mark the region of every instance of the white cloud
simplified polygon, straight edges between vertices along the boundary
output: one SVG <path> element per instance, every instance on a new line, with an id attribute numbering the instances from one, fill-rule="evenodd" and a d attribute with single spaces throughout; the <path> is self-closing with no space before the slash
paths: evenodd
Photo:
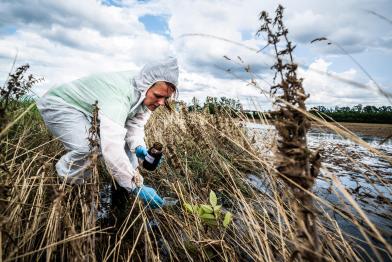
<path id="1" fill-rule="evenodd" d="M 113 6 L 105 6 L 94 0 L 85 0 L 81 1 L 77 0 L 58 1 L 46 0 L 23 0 L 19 1 L 9 1 L 1 2 L 0 6 L 2 17 L 1 24 L 10 23 L 24 27 L 31 26 L 38 30 L 40 28 L 48 28 L 54 25 L 60 25 L 67 28 L 74 28 L 74 29 L 86 27 L 92 28 L 105 35 L 118 34 L 126 34 L 133 35 L 143 31 L 143 25 L 138 21 L 138 17 L 128 10 Z"/>
<path id="2" fill-rule="evenodd" d="M 292 17 L 288 18 L 287 22 L 290 26 L 290 31 L 295 39 L 306 42 L 309 42 L 314 39 L 321 36 L 327 36 L 333 31 L 331 24 L 335 21 L 325 22 L 329 20 L 327 16 L 321 13 L 316 13 L 312 10 L 306 10 L 303 12 L 294 13 Z M 317 29 L 315 31 L 315 25 L 317 25 Z"/>
<path id="3" fill-rule="evenodd" d="M 352 68 L 342 72 L 334 72 L 328 69 L 331 67 L 332 63 L 328 62 L 323 59 L 317 59 L 311 64 L 307 70 L 300 70 L 300 74 L 304 79 L 303 85 L 306 91 L 311 96 L 306 102 L 311 105 L 344 105 L 367 104 L 381 105 L 387 103 L 386 98 L 376 91 L 375 87 L 363 76 L 356 70 Z M 356 86 L 337 80 L 339 78 L 359 83 L 360 84 L 367 83 L 361 87 Z"/>
<path id="4" fill-rule="evenodd" d="M 267 79 L 271 79 L 271 72 L 269 68 L 273 63 L 267 49 L 261 55 L 235 44 L 206 37 L 194 37 L 178 38 L 182 34 L 203 33 L 225 38 L 242 43 L 255 48 L 262 48 L 266 43 L 263 37 L 242 41 L 243 32 L 256 32 L 259 26 L 258 15 L 261 10 L 267 10 L 272 14 L 279 2 L 254 0 L 244 1 L 190 1 L 158 0 L 143 2 L 131 0 L 123 1 L 121 6 L 107 6 L 93 0 L 72 0 L 66 1 L 35 0 L 31 1 L 1 1 L 0 6 L 0 28 L 7 26 L 16 26 L 17 33 L 0 35 L 0 72 L 4 77 L 8 71 L 16 49 L 19 50 L 19 63 L 30 62 L 33 72 L 46 77 L 46 83 L 39 89 L 43 90 L 54 84 L 71 80 L 95 72 L 135 69 L 147 62 L 174 53 L 178 56 L 182 70 L 181 77 L 182 97 L 189 101 L 194 95 L 203 98 L 207 96 L 224 96 L 246 100 L 250 97 L 257 97 L 258 101 L 267 104 L 260 93 L 240 80 L 224 71 L 229 68 L 241 78 L 249 77 L 242 68 L 249 64 L 253 70 Z M 312 68 L 357 81 L 368 82 L 362 74 L 353 69 L 335 70 L 331 57 L 339 57 L 341 52 L 335 48 L 324 43 L 308 44 L 314 37 L 325 36 L 340 44 L 349 52 L 372 52 L 373 49 L 384 50 L 386 55 L 392 57 L 392 49 L 389 44 L 392 37 L 390 25 L 363 10 L 372 10 L 388 16 L 386 11 L 392 7 L 391 3 L 386 0 L 371 2 L 365 0 L 299 1 L 280 1 L 287 8 L 285 19 L 291 39 L 298 44 L 299 50 L 307 50 L 300 56 L 304 61 L 313 62 L 309 70 L 304 71 L 306 90 L 311 93 L 310 102 L 331 104 L 364 101 L 384 103 L 382 99 L 371 91 L 355 89 L 334 79 L 313 72 Z M 138 18 L 147 14 L 158 16 L 162 15 L 168 18 L 169 38 L 148 32 Z M 390 83 L 392 72 L 383 77 Z M 230 57 L 233 61 L 224 60 L 223 55 Z M 240 63 L 236 56 L 241 57 L 245 64 Z M 315 57 L 323 57 L 316 61 Z"/>
<path id="5" fill-rule="evenodd" d="M 251 85 L 249 85 L 249 81 L 245 81 L 238 79 L 226 79 L 218 78 L 208 73 L 203 74 L 201 73 L 194 73 L 183 70 L 180 73 L 180 98 L 189 103 L 193 97 L 197 97 L 200 101 L 204 101 L 207 96 L 226 97 L 240 100 L 245 109 L 257 110 L 262 109 L 270 109 L 271 102 L 258 89 Z"/>

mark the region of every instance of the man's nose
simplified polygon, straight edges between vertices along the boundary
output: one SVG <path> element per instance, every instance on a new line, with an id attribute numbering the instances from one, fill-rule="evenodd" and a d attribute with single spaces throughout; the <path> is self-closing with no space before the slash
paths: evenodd
<path id="1" fill-rule="evenodd" d="M 157 101 L 160 106 L 165 104 L 165 99 L 163 98 L 159 98 L 161 99 L 157 99 L 159 100 Z"/>

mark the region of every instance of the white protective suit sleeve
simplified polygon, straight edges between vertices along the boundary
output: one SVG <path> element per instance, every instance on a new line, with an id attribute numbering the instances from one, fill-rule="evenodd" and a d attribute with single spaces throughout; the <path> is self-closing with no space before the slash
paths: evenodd
<path id="1" fill-rule="evenodd" d="M 127 131 L 125 141 L 127 142 L 128 148 L 127 150 L 130 150 L 129 154 L 131 163 L 136 169 L 139 164 L 139 161 L 135 153 L 135 148 L 138 146 L 142 146 L 146 147 L 144 140 L 144 127 L 150 116 L 152 114 L 148 109 L 137 112 L 132 118 L 128 118 L 125 124 Z"/>
<path id="2" fill-rule="evenodd" d="M 100 126 L 100 134 L 102 154 L 105 161 L 107 167 L 109 171 L 119 185 L 130 191 L 136 188 L 135 180 L 135 176 L 140 176 L 133 166 L 131 164 L 128 158 L 124 149 L 125 142 L 124 140 L 126 133 L 126 129 L 99 112 Z M 138 179 L 142 179 L 141 177 Z"/>
<path id="3" fill-rule="evenodd" d="M 151 114 L 151 113 L 147 108 L 146 111 L 137 113 L 131 118 L 127 119 L 125 126 L 127 130 L 127 132 L 125 140 L 127 143 L 129 148 L 133 153 L 137 146 L 142 146 L 146 147 L 146 145 L 144 141 L 144 137 L 145 133 L 144 127 L 148 120 Z"/>

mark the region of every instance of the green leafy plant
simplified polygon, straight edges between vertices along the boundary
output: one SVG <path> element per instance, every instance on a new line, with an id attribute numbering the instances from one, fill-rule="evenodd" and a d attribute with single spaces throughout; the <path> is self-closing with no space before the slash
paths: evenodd
<path id="1" fill-rule="evenodd" d="M 209 204 L 200 204 L 192 205 L 188 203 L 184 203 L 184 206 L 187 211 L 196 215 L 200 218 L 202 222 L 209 225 L 216 226 L 221 223 L 226 229 L 232 221 L 233 217 L 232 213 L 227 211 L 224 216 L 222 221 L 222 214 L 221 205 L 218 205 L 218 201 L 215 192 L 211 190 L 209 197 Z"/>

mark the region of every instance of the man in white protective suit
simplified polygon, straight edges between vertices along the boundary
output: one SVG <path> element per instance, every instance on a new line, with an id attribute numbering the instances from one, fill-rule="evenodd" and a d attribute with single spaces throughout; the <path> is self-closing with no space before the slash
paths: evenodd
<path id="1" fill-rule="evenodd" d="M 90 162 L 89 158 L 90 152 L 88 137 L 88 131 L 91 126 L 93 104 L 98 101 L 98 116 L 100 123 L 100 141 L 101 151 L 107 168 L 118 184 L 130 192 L 137 195 L 143 202 L 151 208 L 161 207 L 164 203 L 163 199 L 159 196 L 153 188 L 143 185 L 143 180 L 137 170 L 138 158 L 144 160 L 147 154 L 147 150 L 144 140 L 144 127 L 152 112 L 160 106 L 167 105 L 168 99 L 177 92 L 178 78 L 179 72 L 176 58 L 170 57 L 164 60 L 145 65 L 138 74 L 130 71 L 99 74 L 86 77 L 53 88 L 37 101 L 37 106 L 49 130 L 56 137 L 63 143 L 67 151 L 56 164 L 57 174 L 68 183 L 75 184 L 81 184 L 91 175 L 89 168 Z"/>

